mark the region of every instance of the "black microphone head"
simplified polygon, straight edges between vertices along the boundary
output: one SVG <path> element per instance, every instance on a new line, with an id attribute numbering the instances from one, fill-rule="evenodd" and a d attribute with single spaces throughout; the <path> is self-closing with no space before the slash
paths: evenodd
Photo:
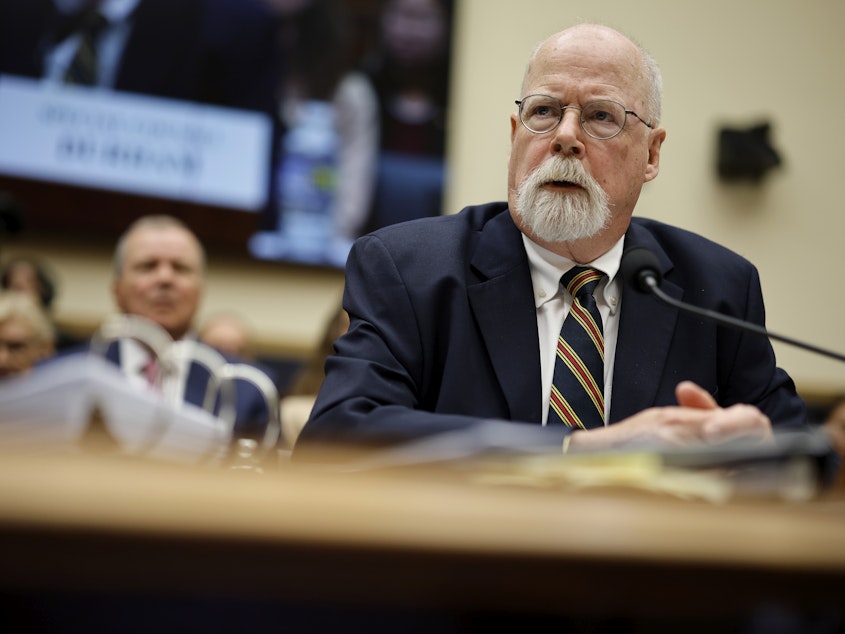
<path id="1" fill-rule="evenodd" d="M 645 247 L 637 246 L 626 249 L 623 253 L 620 264 L 620 272 L 624 281 L 640 292 L 652 293 L 652 286 L 646 282 L 647 278 L 653 278 L 655 285 L 659 285 L 662 278 L 658 259 L 655 254 Z"/>

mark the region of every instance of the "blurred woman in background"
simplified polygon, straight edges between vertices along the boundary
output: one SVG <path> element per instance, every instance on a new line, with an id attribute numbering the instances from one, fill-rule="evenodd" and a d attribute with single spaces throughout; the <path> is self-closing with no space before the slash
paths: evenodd
<path id="1" fill-rule="evenodd" d="M 29 372 L 38 362 L 53 355 L 55 351 L 54 343 L 55 335 L 52 323 L 35 299 L 27 293 L 18 291 L 0 291 L 0 379 Z"/>

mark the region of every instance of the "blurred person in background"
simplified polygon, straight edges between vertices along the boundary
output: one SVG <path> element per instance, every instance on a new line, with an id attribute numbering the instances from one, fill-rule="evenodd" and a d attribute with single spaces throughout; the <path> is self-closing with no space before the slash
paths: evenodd
<path id="1" fill-rule="evenodd" d="M 349 329 L 349 315 L 342 307 L 338 307 L 326 323 L 320 340 L 317 347 L 293 383 L 290 394 L 315 396 L 323 382 L 325 376 L 324 365 L 326 358 L 332 353 L 334 342 Z"/>
<path id="2" fill-rule="evenodd" d="M 273 206 L 262 222 L 263 230 L 254 235 L 249 247 L 256 256 L 269 259 L 288 259 L 319 264 L 342 265 L 353 240 L 364 232 L 372 204 L 379 138 L 378 103 L 376 94 L 366 75 L 356 69 L 351 44 L 351 24 L 340 0 L 263 0 L 275 25 L 275 52 L 279 73 L 276 94 L 278 132 L 273 173 Z"/>
<path id="3" fill-rule="evenodd" d="M 34 298 L 26 292 L 5 290 L 0 292 L 0 379 L 29 372 L 39 362 L 54 355 L 54 341 L 55 335 L 51 321 Z"/>
<path id="4" fill-rule="evenodd" d="M 369 225 L 371 229 L 401 221 L 440 213 L 446 175 L 445 154 L 449 79 L 452 0 L 386 0 L 381 3 L 379 22 L 379 36 L 375 47 L 364 59 L 363 66 L 378 94 L 380 113 L 380 149 L 376 195 Z"/>
<path id="5" fill-rule="evenodd" d="M 121 313 L 143 317 L 164 329 L 173 340 L 197 340 L 195 321 L 205 288 L 206 257 L 204 248 L 194 233 L 179 219 L 166 215 L 142 216 L 129 226 L 119 239 L 115 251 L 112 291 L 116 306 Z M 174 403 L 183 401 L 199 406 L 203 404 L 210 376 L 208 370 L 198 363 L 193 362 L 176 366 L 174 373 L 166 378 L 161 387 L 165 399 Z M 262 434 L 268 414 L 262 394 L 238 381 L 236 400 L 237 418 L 234 431 L 248 435 Z M 150 351 L 134 339 L 124 338 L 108 348 L 107 358 L 121 367 L 130 380 L 136 383 L 147 383 L 149 363 L 153 360 Z M 245 362 L 241 358 L 223 354 L 226 361 L 232 363 Z M 276 377 L 267 375 L 275 385 Z"/>
<path id="6" fill-rule="evenodd" d="M 272 56 L 272 35 L 261 0 L 0 0 L 0 73 L 48 80 L 55 83 L 97 88 L 270 112 L 276 68 Z"/>
<path id="7" fill-rule="evenodd" d="M 9 260 L 4 264 L 0 273 L 0 285 L 7 290 L 16 290 L 31 294 L 41 305 L 45 311 L 51 311 L 55 295 L 55 286 L 52 276 L 42 262 L 32 257 L 26 256 L 17 256 Z"/>
<path id="8" fill-rule="evenodd" d="M 198 334 L 200 341 L 224 353 L 246 359 L 252 359 L 254 355 L 252 344 L 252 334 L 248 326 L 243 318 L 233 313 L 219 313 L 205 320 Z"/>
<path id="9" fill-rule="evenodd" d="M 191 335 L 203 292 L 206 258 L 204 248 L 194 234 L 182 221 L 168 215 L 142 216 L 131 224 L 118 240 L 114 257 L 114 275 L 112 291 L 116 306 L 122 313 L 138 315 L 158 324 L 175 340 Z"/>
<path id="10" fill-rule="evenodd" d="M 53 324 L 55 350 L 61 351 L 80 344 L 80 339 L 65 332 L 55 324 L 53 310 L 57 293 L 57 286 L 53 272 L 46 262 L 36 257 L 28 255 L 18 255 L 7 260 L 0 271 L 0 287 L 7 290 L 16 290 L 31 295 L 41 307 L 44 313 Z"/>
<path id="11" fill-rule="evenodd" d="M 339 306 L 326 323 L 320 340 L 316 348 L 294 379 L 290 390 L 281 400 L 281 415 L 283 434 L 286 442 L 292 446 L 309 416 L 325 376 L 324 366 L 327 358 L 334 350 L 334 342 L 349 329 L 349 314 Z"/>
<path id="12" fill-rule="evenodd" d="M 196 25 L 202 15 L 204 0 L 52 0 L 28 0 L 24 2 L 0 2 L 0 72 L 27 77 L 44 78 L 55 82 L 98 87 L 182 99 L 194 98 L 198 94 L 200 42 Z M 90 52 L 83 67 L 77 54 L 86 47 Z"/>
<path id="13" fill-rule="evenodd" d="M 444 155 L 450 47 L 451 2 L 447 0 L 384 0 L 380 15 L 380 35 L 377 47 L 364 61 L 364 67 L 377 91 L 381 107 L 381 148 L 409 154 L 440 156 Z"/>

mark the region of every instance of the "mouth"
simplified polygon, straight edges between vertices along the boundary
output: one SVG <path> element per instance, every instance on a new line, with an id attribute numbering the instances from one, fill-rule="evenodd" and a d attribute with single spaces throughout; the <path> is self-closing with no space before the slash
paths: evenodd
<path id="1" fill-rule="evenodd" d="M 164 298 L 158 298 L 160 299 L 153 300 L 150 304 L 151 307 L 156 310 L 171 310 L 178 304 L 175 300 Z"/>
<path id="2" fill-rule="evenodd" d="M 545 183 L 543 187 L 550 187 L 556 189 L 582 189 L 582 186 L 578 184 L 571 181 L 563 180 L 553 180 Z"/>

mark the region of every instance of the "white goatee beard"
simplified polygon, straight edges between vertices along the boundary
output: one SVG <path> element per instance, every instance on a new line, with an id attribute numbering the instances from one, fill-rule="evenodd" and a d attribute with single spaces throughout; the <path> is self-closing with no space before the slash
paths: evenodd
<path id="1" fill-rule="evenodd" d="M 594 178 L 587 174 L 580 162 L 574 158 L 553 157 L 537 167 L 519 187 L 517 194 L 517 212 L 526 226 L 540 240 L 554 243 L 574 241 L 593 237 L 608 225 L 611 217 L 607 195 Z M 542 186 L 553 181 L 565 181 L 582 186 L 583 192 L 555 192 L 543 190 Z"/>

